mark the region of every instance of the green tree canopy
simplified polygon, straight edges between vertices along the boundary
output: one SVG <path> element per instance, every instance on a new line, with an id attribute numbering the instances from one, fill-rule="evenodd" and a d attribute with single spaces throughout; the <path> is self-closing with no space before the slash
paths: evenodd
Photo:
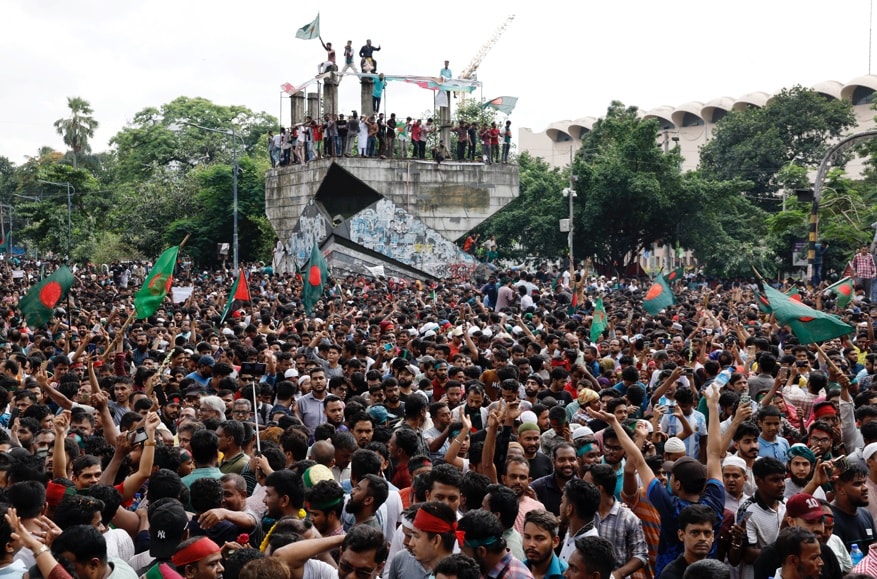
<path id="1" fill-rule="evenodd" d="M 856 122 L 850 102 L 826 97 L 810 89 L 795 86 L 778 92 L 764 108 L 753 107 L 731 112 L 717 123 L 713 137 L 701 148 L 700 169 L 705 177 L 722 181 L 743 179 L 752 183 L 746 194 L 767 208 L 776 208 L 778 203 L 774 196 L 782 184 L 776 175 L 790 163 L 804 167 L 814 167 L 821 159 L 831 139 L 839 137 Z"/>

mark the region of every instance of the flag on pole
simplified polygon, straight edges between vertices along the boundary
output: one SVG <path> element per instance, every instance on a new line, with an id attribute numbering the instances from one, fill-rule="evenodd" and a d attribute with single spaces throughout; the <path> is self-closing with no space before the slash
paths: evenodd
<path id="1" fill-rule="evenodd" d="M 36 328 L 41 327 L 51 320 L 54 313 L 54 309 L 73 284 L 74 278 L 72 272 L 66 265 L 62 265 L 60 268 L 31 288 L 27 295 L 19 303 L 19 308 L 26 320 L 29 327 Z"/>
<path id="2" fill-rule="evenodd" d="M 646 294 L 644 299 L 643 308 L 652 315 L 656 315 L 662 310 L 675 303 L 674 297 L 672 292 L 666 281 L 664 276 L 658 276 Z"/>
<path id="3" fill-rule="evenodd" d="M 852 278 L 848 277 L 845 277 L 834 284 L 825 289 L 832 291 L 835 295 L 837 299 L 837 309 L 844 309 L 850 302 L 854 294 L 854 286 Z"/>
<path id="4" fill-rule="evenodd" d="M 590 338 L 591 342 L 596 342 L 605 330 L 607 326 L 606 316 L 606 312 L 601 298 L 597 298 L 590 328 Z"/>
<path id="5" fill-rule="evenodd" d="M 302 300 L 307 314 L 311 316 L 315 304 L 320 298 L 323 292 L 324 285 L 328 278 L 328 269 L 327 264 L 316 242 L 313 247 L 307 270 L 307 274 L 304 280 L 302 292 Z"/>
<path id="6" fill-rule="evenodd" d="M 144 319 L 154 314 L 160 306 L 171 287 L 173 279 L 173 274 L 180 246 L 175 246 L 164 251 L 159 257 L 147 277 L 142 287 L 135 295 L 135 307 L 138 319 Z"/>
<path id="7" fill-rule="evenodd" d="M 287 82 L 281 85 L 281 90 L 285 93 L 289 95 L 292 95 L 295 91 L 295 87 L 291 84 Z"/>
<path id="8" fill-rule="evenodd" d="M 492 108 L 507 115 L 511 114 L 516 105 L 518 98 L 509 96 L 500 96 L 487 102 L 482 105 L 482 109 L 488 108 Z"/>
<path id="9" fill-rule="evenodd" d="M 235 301 L 242 302 L 250 302 L 251 298 L 245 273 L 243 267 L 241 266 L 239 274 L 234 283 L 230 292 L 229 297 L 222 315 L 220 323 L 226 319 Z"/>
<path id="10" fill-rule="evenodd" d="M 298 29 L 295 34 L 295 37 L 299 39 L 308 40 L 314 39 L 320 37 L 320 18 L 318 13 L 315 19 L 310 23 Z"/>
<path id="11" fill-rule="evenodd" d="M 802 344 L 806 344 L 828 340 L 855 332 L 854 328 L 845 323 L 836 316 L 813 309 L 804 304 L 793 300 L 779 291 L 765 284 L 763 289 L 773 311 L 779 323 L 790 327 L 792 331 Z"/>

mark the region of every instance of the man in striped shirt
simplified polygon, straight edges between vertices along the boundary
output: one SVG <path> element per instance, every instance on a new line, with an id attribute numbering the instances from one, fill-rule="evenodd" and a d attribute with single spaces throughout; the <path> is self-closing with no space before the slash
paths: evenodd
<path id="1" fill-rule="evenodd" d="M 852 268 L 855 274 L 855 282 L 857 286 L 861 286 L 865 291 L 865 296 L 873 301 L 875 297 L 872 292 L 874 291 L 873 282 L 874 278 L 877 277 L 877 266 L 873 257 L 868 250 L 868 246 L 862 246 L 859 252 L 854 257 L 852 261 Z"/>

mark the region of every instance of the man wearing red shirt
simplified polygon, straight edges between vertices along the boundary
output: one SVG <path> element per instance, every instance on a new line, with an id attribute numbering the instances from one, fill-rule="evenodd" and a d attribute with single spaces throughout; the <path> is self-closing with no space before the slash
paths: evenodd
<path id="1" fill-rule="evenodd" d="M 499 143 L 500 131 L 497 127 L 496 123 L 494 121 L 489 132 L 490 138 L 492 159 L 495 164 L 499 161 Z"/>

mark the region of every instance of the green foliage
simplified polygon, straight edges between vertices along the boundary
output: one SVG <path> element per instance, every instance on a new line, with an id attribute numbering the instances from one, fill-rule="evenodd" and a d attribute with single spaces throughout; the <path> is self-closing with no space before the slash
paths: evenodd
<path id="1" fill-rule="evenodd" d="M 143 259 L 148 257 L 137 250 L 130 244 L 125 241 L 120 233 L 109 231 L 102 231 L 94 238 L 85 243 L 78 245 L 73 252 L 73 259 L 80 262 L 90 262 L 98 264 L 110 263 L 115 260 L 132 260 Z"/>
<path id="2" fill-rule="evenodd" d="M 553 169 L 543 160 L 524 153 L 518 158 L 520 185 L 519 195 L 505 207 L 480 225 L 475 231 L 484 239 L 494 234 L 503 256 L 518 259 L 533 255 L 544 256 L 557 256 L 566 252 L 567 234 L 560 232 L 558 220 L 568 215 L 566 201 L 561 195 L 561 191 L 568 183 L 568 177 L 557 169 Z"/>
<path id="3" fill-rule="evenodd" d="M 700 169 L 707 178 L 722 180 L 744 179 L 752 183 L 746 194 L 767 208 L 774 208 L 778 205 L 774 195 L 782 185 L 778 173 L 789 164 L 805 167 L 815 166 L 821 159 L 831 139 L 841 136 L 845 130 L 856 124 L 851 104 L 844 100 L 829 99 L 810 89 L 796 86 L 781 91 L 763 108 L 752 107 L 730 113 L 718 122 L 713 137 L 701 150 Z"/>
<path id="4" fill-rule="evenodd" d="M 592 256 L 597 263 L 621 267 L 637 252 L 655 242 L 674 238 L 681 222 L 678 218 L 678 196 L 681 189 L 680 158 L 677 150 L 665 155 L 656 145 L 659 127 L 657 121 L 638 118 L 636 107 L 626 107 L 616 100 L 610 106 L 605 117 L 597 121 L 592 130 L 583 136 L 581 148 L 574 162 L 574 173 L 577 179 L 575 188 L 578 193 L 574 247 L 575 254 Z"/>

